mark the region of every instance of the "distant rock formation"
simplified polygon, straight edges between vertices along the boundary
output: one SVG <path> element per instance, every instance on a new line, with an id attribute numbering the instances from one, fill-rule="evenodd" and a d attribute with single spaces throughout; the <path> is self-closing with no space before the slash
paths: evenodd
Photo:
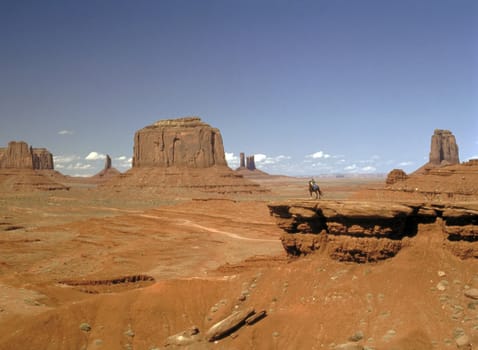
<path id="1" fill-rule="evenodd" d="M 436 166 L 440 165 L 451 164 L 459 164 L 459 153 L 457 144 L 454 136 L 451 131 L 447 130 L 436 129 L 433 134 L 431 140 L 431 149 L 429 157 L 429 163 Z"/>
<path id="2" fill-rule="evenodd" d="M 203 122 L 197 117 L 187 117 L 176 119 L 159 121 L 136 132 L 134 139 L 133 167 L 119 176 L 102 184 L 102 188 L 110 191 L 112 187 L 116 192 L 132 188 L 158 194 L 163 198 L 205 198 L 232 196 L 240 196 L 261 193 L 269 193 L 268 189 L 263 188 L 258 184 L 246 179 L 240 174 L 233 172 L 227 165 L 222 138 L 219 130 Z"/>
<path id="3" fill-rule="evenodd" d="M 112 167 L 112 161 L 110 156 L 106 154 L 106 157 L 104 169 L 92 177 L 107 179 L 121 174 L 117 169 Z"/>
<path id="4" fill-rule="evenodd" d="M 200 117 L 187 117 L 183 118 L 159 121 L 136 132 L 134 139 L 134 145 L 133 168 L 148 167 L 157 167 L 166 168 L 170 167 L 189 168 L 206 168 L 216 166 L 227 166 L 222 138 L 219 130 L 201 121 Z"/>
<path id="5" fill-rule="evenodd" d="M 406 173 L 401 169 L 394 169 L 388 173 L 386 180 L 386 184 L 389 185 L 396 183 L 396 182 L 406 180 L 408 177 Z"/>
<path id="6" fill-rule="evenodd" d="M 238 168 L 244 168 L 246 167 L 245 162 L 245 155 L 242 151 L 240 154 L 240 167 Z"/>
<path id="7" fill-rule="evenodd" d="M 106 155 L 106 158 L 104 170 L 110 169 L 112 167 L 112 163 L 111 158 L 109 155 Z"/>
<path id="8" fill-rule="evenodd" d="M 253 155 L 245 157 L 245 155 L 242 151 L 240 154 L 240 166 L 235 170 L 245 170 L 245 169 L 253 171 L 256 170 L 255 160 L 255 156 Z"/>
<path id="9" fill-rule="evenodd" d="M 252 155 L 247 157 L 247 161 L 246 168 L 250 170 L 256 170 L 255 159 L 254 155 Z"/>
<path id="10" fill-rule="evenodd" d="M 54 167 L 52 154 L 45 148 L 35 148 L 29 147 L 27 143 L 22 141 L 18 142 L 10 141 L 7 148 L 0 148 L 0 168 L 11 169 L 35 169 L 42 170 L 44 169 L 53 170 Z"/>

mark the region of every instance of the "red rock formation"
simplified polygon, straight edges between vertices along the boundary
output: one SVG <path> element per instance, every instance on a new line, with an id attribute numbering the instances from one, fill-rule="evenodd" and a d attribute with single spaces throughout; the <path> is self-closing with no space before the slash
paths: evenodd
<path id="1" fill-rule="evenodd" d="M 408 177 L 406 173 L 401 169 L 394 169 L 388 173 L 386 180 L 386 184 L 390 185 L 396 183 L 396 182 L 406 180 Z"/>
<path id="2" fill-rule="evenodd" d="M 414 236 L 420 229 L 421 225 L 440 223 L 438 227 L 442 230 L 444 245 L 460 258 L 478 258 L 478 208 L 477 204 L 460 205 L 460 207 L 444 207 L 440 205 L 428 205 L 413 203 L 392 204 L 379 202 L 337 201 L 320 202 L 302 201 L 293 202 L 288 201 L 267 204 L 272 214 L 276 219 L 277 225 L 284 231 L 280 237 L 284 248 L 289 255 L 305 255 L 320 251 L 327 253 L 331 258 L 343 261 L 368 262 L 382 260 L 395 256 L 407 240 L 404 238 Z"/>
<path id="3" fill-rule="evenodd" d="M 436 129 L 431 139 L 431 148 L 429 160 L 429 163 L 433 165 L 454 164 L 459 164 L 459 158 L 458 147 L 456 142 L 455 137 L 450 131 L 444 130 Z"/>
<path id="4" fill-rule="evenodd" d="M 46 169 L 50 169 L 50 170 L 54 169 L 53 156 L 46 148 L 31 148 L 32 155 L 33 169 L 37 169 L 41 170 Z"/>
<path id="5" fill-rule="evenodd" d="M 247 169 L 251 170 L 255 170 L 256 169 L 254 155 L 252 155 L 247 157 L 247 166 L 246 164 Z"/>
<path id="6" fill-rule="evenodd" d="M 15 169 L 40 169 L 38 170 L 48 169 L 52 170 L 54 168 L 53 163 L 53 156 L 46 148 L 35 148 L 29 147 L 27 143 L 22 141 L 18 142 L 10 141 L 7 148 L 0 148 L 0 168 Z"/>
<path id="7" fill-rule="evenodd" d="M 121 174 L 116 168 L 112 167 L 112 161 L 110 156 L 106 154 L 106 157 L 104 169 L 92 177 L 95 178 L 109 179 L 111 178 Z"/>
<path id="8" fill-rule="evenodd" d="M 245 155 L 242 151 L 240 154 L 240 168 L 245 168 Z"/>
<path id="9" fill-rule="evenodd" d="M 160 167 L 164 168 L 171 167 L 202 168 L 206 168 L 216 166 L 227 166 L 223 144 L 222 137 L 219 130 L 203 122 L 197 117 L 187 117 L 173 120 L 161 120 L 136 132 L 134 140 L 134 145 L 133 168 L 146 167 Z"/>

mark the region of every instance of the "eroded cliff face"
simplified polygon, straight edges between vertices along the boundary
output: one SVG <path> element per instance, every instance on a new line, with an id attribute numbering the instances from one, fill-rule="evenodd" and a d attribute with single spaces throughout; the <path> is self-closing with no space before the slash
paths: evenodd
<path id="1" fill-rule="evenodd" d="M 337 260 L 363 263 L 381 260 L 395 256 L 403 246 L 411 243 L 410 239 L 419 233 L 422 225 L 433 224 L 434 230 L 438 230 L 444 245 L 461 258 L 478 258 L 478 205 L 446 207 L 438 205 L 410 204 L 394 204 L 375 202 L 339 201 L 324 201 L 318 202 L 301 201 L 297 202 L 278 202 L 268 204 L 271 213 L 276 219 L 278 226 L 284 231 L 280 238 L 287 253 L 294 256 L 310 254 L 316 252 L 322 252 Z"/>
<path id="2" fill-rule="evenodd" d="M 459 164 L 459 155 L 458 146 L 456 142 L 455 136 L 448 130 L 436 129 L 433 134 L 431 140 L 431 147 L 429 159 L 429 163 L 434 165 L 453 164 Z"/>
<path id="3" fill-rule="evenodd" d="M 136 132 L 134 140 L 134 148 L 133 167 L 176 167 L 199 168 L 206 168 L 214 166 L 227 166 L 222 138 L 219 130 L 203 122 L 197 117 L 187 117 L 170 120 L 161 120 Z"/>
<path id="4" fill-rule="evenodd" d="M 29 169 L 42 170 L 46 169 L 51 170 L 54 168 L 52 154 L 45 148 L 31 148 L 26 142 L 20 141 L 10 141 L 7 148 L 0 148 L 0 168 L 9 169 Z"/>

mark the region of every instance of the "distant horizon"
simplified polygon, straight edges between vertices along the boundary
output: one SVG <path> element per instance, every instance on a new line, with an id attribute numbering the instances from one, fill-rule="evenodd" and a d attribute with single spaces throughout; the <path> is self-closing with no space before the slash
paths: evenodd
<path id="1" fill-rule="evenodd" d="M 25 0 L 0 2 L 0 77 L 0 145 L 12 140 L 23 140 L 34 147 L 46 147 L 55 157 L 55 168 L 68 175 L 93 175 L 103 168 L 105 155 L 109 153 L 116 168 L 122 172 L 131 166 L 134 131 L 160 120 L 195 115 L 221 132 L 228 164 L 234 169 L 241 152 L 256 156 L 256 166 L 267 173 L 295 176 L 342 173 L 384 174 L 397 167 L 410 174 L 428 161 L 430 138 L 436 128 L 449 130 L 456 136 L 461 162 L 478 156 L 478 0 L 406 0 L 385 2 L 381 0 L 342 1 L 306 0 L 295 2 L 272 0 L 227 2 L 214 0 L 193 1 L 107 0 L 99 1 Z"/>

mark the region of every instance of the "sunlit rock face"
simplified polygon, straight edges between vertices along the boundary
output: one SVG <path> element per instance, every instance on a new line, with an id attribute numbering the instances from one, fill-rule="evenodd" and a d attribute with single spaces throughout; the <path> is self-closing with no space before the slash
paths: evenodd
<path id="1" fill-rule="evenodd" d="M 431 140 L 431 148 L 430 152 L 429 163 L 434 165 L 455 164 L 459 164 L 459 153 L 458 148 L 455 137 L 449 130 L 436 129 L 433 134 Z"/>
<path id="2" fill-rule="evenodd" d="M 0 168 L 7 169 L 53 169 L 53 155 L 45 148 L 31 148 L 26 142 L 20 141 L 10 141 L 7 148 L 0 148 Z"/>
<path id="3" fill-rule="evenodd" d="M 336 260 L 362 263 L 383 260 L 393 257 L 405 246 L 413 242 L 413 237 L 419 234 L 429 234 L 430 229 L 419 230 L 428 225 L 433 225 L 433 229 L 447 248 L 461 258 L 478 258 L 478 206 L 472 203 L 458 207 L 445 207 L 441 205 L 410 203 L 399 204 L 358 201 L 288 201 L 286 202 L 275 202 L 268 204 L 271 213 L 276 219 L 277 225 L 282 229 L 281 240 L 285 250 L 289 255 L 294 256 L 324 253 Z"/>
<path id="4" fill-rule="evenodd" d="M 134 142 L 133 168 L 146 167 L 152 167 L 207 168 L 215 166 L 227 166 L 222 138 L 220 131 L 203 122 L 199 117 L 187 117 L 183 118 L 159 121 L 140 130 L 135 133 Z"/>

